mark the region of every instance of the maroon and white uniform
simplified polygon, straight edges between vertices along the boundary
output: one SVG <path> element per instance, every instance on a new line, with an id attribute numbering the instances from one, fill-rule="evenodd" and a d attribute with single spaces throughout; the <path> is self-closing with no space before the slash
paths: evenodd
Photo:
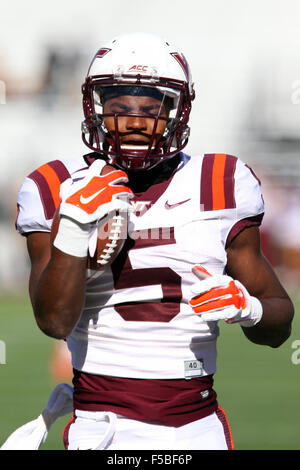
<path id="1" fill-rule="evenodd" d="M 67 340 L 75 370 L 74 387 L 74 408 L 83 412 L 113 412 L 131 419 L 171 426 L 182 426 L 220 411 L 213 388 L 213 375 L 216 370 L 216 343 L 219 332 L 217 322 L 205 323 L 194 313 L 188 302 L 191 297 L 190 286 L 197 281 L 190 268 L 199 263 L 211 273 L 223 274 L 226 264 L 226 248 L 232 239 L 245 227 L 261 224 L 264 208 L 260 184 L 250 168 L 234 156 L 222 154 L 214 154 L 190 157 L 182 153 L 180 162 L 176 170 L 168 180 L 153 185 L 146 191 L 136 195 L 131 202 L 134 208 L 128 227 L 128 238 L 121 253 L 112 265 L 100 276 L 87 270 L 86 301 L 80 320 Z M 59 184 L 70 176 L 75 179 L 82 176 L 95 157 L 91 155 L 69 161 L 58 160 L 42 166 L 25 179 L 18 198 L 17 230 L 22 234 L 34 231 L 50 231 L 54 212 L 59 202 Z"/>

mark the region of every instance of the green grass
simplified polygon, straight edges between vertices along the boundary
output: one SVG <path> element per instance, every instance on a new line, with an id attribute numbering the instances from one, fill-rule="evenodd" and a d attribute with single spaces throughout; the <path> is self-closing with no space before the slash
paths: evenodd
<path id="1" fill-rule="evenodd" d="M 291 358 L 294 351 L 291 346 L 294 340 L 300 340 L 300 303 L 296 303 L 296 313 L 292 335 L 282 347 L 275 349 L 252 344 L 246 339 L 238 326 L 220 323 L 221 333 L 218 346 L 218 369 L 215 379 L 215 386 L 220 404 L 225 410 L 230 423 L 236 449 L 241 450 L 251 449 L 268 450 L 300 450 L 299 427 L 300 419 L 299 390 L 300 365 L 293 364 Z M 0 364 L 0 445 L 18 427 L 38 416 L 45 405 L 54 385 L 49 374 L 49 359 L 53 341 L 41 333 L 35 323 L 27 294 L 15 296 L 0 296 L 0 312 L 1 318 L 0 339 L 6 343 L 6 364 Z M 70 416 L 59 419 L 53 426 L 42 449 L 63 450 L 62 431 Z"/>
<path id="2" fill-rule="evenodd" d="M 215 388 L 218 393 L 219 403 L 225 409 L 231 428 L 236 449 L 244 450 L 248 449 L 267 450 L 300 450 L 299 432 L 300 412 L 299 402 L 300 380 L 300 365 L 295 365 L 292 361 L 292 355 L 295 351 L 292 347 L 292 342 L 300 338 L 300 303 L 295 302 L 296 312 L 291 336 L 281 347 L 275 349 L 264 346 L 256 345 L 247 340 L 242 331 L 237 325 L 220 324 L 221 333 L 218 350 L 218 370 L 215 381 Z"/>
<path id="3" fill-rule="evenodd" d="M 1 320 L 0 339 L 6 343 L 6 364 L 0 364 L 0 443 L 2 444 L 5 440 L 16 428 L 38 416 L 45 406 L 51 392 L 55 385 L 52 381 L 49 372 L 49 359 L 53 343 L 52 339 L 45 336 L 36 326 L 27 294 L 14 297 L 6 296 L 0 296 L 0 314 Z M 70 416 L 68 416 L 59 419 L 51 428 L 43 449 L 63 449 L 62 437 L 62 431 Z"/>

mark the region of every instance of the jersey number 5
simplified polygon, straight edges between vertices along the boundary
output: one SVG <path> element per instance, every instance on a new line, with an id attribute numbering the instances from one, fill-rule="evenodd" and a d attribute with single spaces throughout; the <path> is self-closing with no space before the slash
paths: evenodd
<path id="1" fill-rule="evenodd" d="M 161 285 L 162 296 L 154 301 L 136 302 L 126 302 L 116 305 L 115 309 L 125 321 L 138 321 L 169 322 L 180 312 L 180 303 L 182 298 L 181 277 L 169 267 L 157 267 L 151 268 L 133 269 L 130 259 L 130 249 L 132 250 L 175 243 L 174 235 L 171 231 L 171 237 L 164 239 L 154 239 L 149 238 L 145 239 L 141 238 L 134 240 L 128 238 L 121 253 L 112 265 L 115 289 L 137 288 L 144 288 L 148 286 Z"/>

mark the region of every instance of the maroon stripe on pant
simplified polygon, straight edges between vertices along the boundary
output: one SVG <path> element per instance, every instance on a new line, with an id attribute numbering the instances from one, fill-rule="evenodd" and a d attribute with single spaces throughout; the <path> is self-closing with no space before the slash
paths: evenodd
<path id="1" fill-rule="evenodd" d="M 216 409 L 216 414 L 222 425 L 223 426 L 224 434 L 228 450 L 234 450 L 234 446 L 230 427 L 224 410 L 219 406 L 218 407 L 217 411 Z"/>
<path id="2" fill-rule="evenodd" d="M 69 444 L 69 431 L 71 426 L 75 421 L 76 419 L 74 413 L 73 413 L 72 417 L 67 424 L 63 430 L 63 442 L 65 450 L 68 450 Z"/>

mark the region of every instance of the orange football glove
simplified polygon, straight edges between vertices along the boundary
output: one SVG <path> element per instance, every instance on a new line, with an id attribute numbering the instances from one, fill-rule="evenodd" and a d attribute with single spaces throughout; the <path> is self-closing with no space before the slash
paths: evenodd
<path id="1" fill-rule="evenodd" d="M 212 275 L 201 266 L 193 266 L 192 271 L 200 280 L 191 287 L 192 293 L 196 294 L 190 299 L 189 303 L 192 307 L 195 313 L 200 314 L 203 321 L 213 321 L 224 320 L 228 323 L 239 323 L 243 326 L 253 326 L 260 321 L 262 314 L 262 306 L 259 300 L 255 297 L 250 296 L 246 288 L 238 281 L 226 275 Z"/>
<path id="2" fill-rule="evenodd" d="M 97 223 L 111 212 L 119 211 L 124 213 L 132 210 L 128 200 L 133 196 L 132 191 L 124 185 L 120 184 L 128 181 L 127 174 L 119 169 L 101 176 L 101 172 L 106 163 L 102 160 L 96 160 L 81 179 L 74 181 L 70 178 L 62 183 L 60 192 L 61 202 L 59 211 L 60 219 L 58 230 L 53 245 L 60 250 L 69 255 L 80 257 L 86 257 L 88 252 L 89 241 L 97 229 Z"/>
<path id="3" fill-rule="evenodd" d="M 61 185 L 60 198 L 61 196 L 60 214 L 68 217 L 78 222 L 83 224 L 96 222 L 105 216 L 110 212 L 118 210 L 123 211 L 131 210 L 128 200 L 133 197 L 132 191 L 124 185 L 119 184 L 129 182 L 125 172 L 120 170 L 116 170 L 101 176 L 101 171 L 106 163 L 102 160 L 96 160 L 90 167 L 85 177 L 80 180 L 75 182 L 70 178 Z"/>

